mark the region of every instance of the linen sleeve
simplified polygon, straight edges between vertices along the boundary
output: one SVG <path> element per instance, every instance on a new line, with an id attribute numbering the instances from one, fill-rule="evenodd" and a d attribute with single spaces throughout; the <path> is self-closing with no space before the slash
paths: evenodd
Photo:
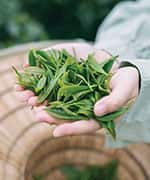
<path id="1" fill-rule="evenodd" d="M 145 142 L 149 143 L 150 141 L 150 61 L 138 59 L 129 61 L 133 64 L 138 67 L 140 73 L 141 79 L 141 86 L 139 95 L 135 103 L 131 108 L 123 117 L 120 122 L 117 123 L 116 126 L 117 139 L 115 142 L 111 137 L 107 136 L 106 139 L 106 146 L 116 147 L 120 147 L 125 146 L 132 143 L 136 143 Z"/>
<path id="2" fill-rule="evenodd" d="M 127 61 L 135 65 L 138 69 L 140 73 L 141 79 L 141 86 L 139 95 L 135 103 L 123 117 L 121 121 L 116 124 L 117 140 L 115 141 L 109 136 L 106 137 L 106 146 L 115 147 L 122 147 L 132 143 L 146 142 L 150 142 L 150 33 L 149 35 L 150 27 L 150 0 L 140 0 L 138 1 L 131 1 L 120 3 L 115 7 L 102 24 L 99 28 L 97 34 L 96 38 L 95 47 L 99 49 L 105 49 L 114 55 L 119 55 L 122 61 Z"/>

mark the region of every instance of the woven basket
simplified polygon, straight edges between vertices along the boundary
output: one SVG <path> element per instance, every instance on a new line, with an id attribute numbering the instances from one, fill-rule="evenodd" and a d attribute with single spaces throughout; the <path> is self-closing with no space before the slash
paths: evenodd
<path id="1" fill-rule="evenodd" d="M 99 132 L 95 134 L 69 137 L 57 138 L 52 138 L 52 131 L 54 127 L 44 123 L 35 122 L 32 110 L 17 101 L 13 87 L 14 82 L 15 84 L 15 76 L 11 70 L 11 64 L 18 68 L 22 66 L 23 62 L 27 57 L 27 51 L 31 48 L 44 48 L 58 42 L 45 42 L 36 44 L 35 43 L 6 50 L 0 51 L 0 80 L 1 84 L 0 89 L 0 158 L 0 180 L 33 180 L 33 175 L 43 175 L 45 180 L 64 180 L 64 176 L 59 169 L 62 165 L 71 164 L 82 166 L 96 164 L 104 164 L 113 159 L 118 159 L 119 163 L 118 174 L 120 180 L 150 180 L 150 144 L 138 144 L 132 145 L 124 149 L 103 149 L 105 139 L 103 135 Z"/>

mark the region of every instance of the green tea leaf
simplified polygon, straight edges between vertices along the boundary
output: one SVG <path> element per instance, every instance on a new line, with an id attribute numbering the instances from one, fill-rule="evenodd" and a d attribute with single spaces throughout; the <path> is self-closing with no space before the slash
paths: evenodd
<path id="1" fill-rule="evenodd" d="M 105 72 L 102 65 L 97 63 L 96 60 L 93 55 L 89 55 L 87 61 L 89 66 L 95 71 L 99 73 L 103 74 L 107 76 L 108 73 Z"/>
<path id="2" fill-rule="evenodd" d="M 29 65 L 32 66 L 36 66 L 36 51 L 34 50 L 30 50 L 29 53 Z"/>
<path id="3" fill-rule="evenodd" d="M 67 113 L 67 112 L 63 110 L 65 109 L 59 108 L 53 108 L 49 107 L 51 108 L 46 107 L 45 110 L 48 114 L 56 118 L 66 120 L 80 120 L 84 119 L 84 116 L 79 116 L 76 114 L 77 115 L 73 114 L 73 116 L 71 113 Z"/>
<path id="4" fill-rule="evenodd" d="M 39 58 L 42 58 L 40 59 L 46 62 L 46 63 L 50 65 L 52 69 L 56 68 L 56 62 L 57 60 L 52 56 L 50 52 L 53 50 L 49 51 L 38 50 L 36 51 Z"/>
<path id="5" fill-rule="evenodd" d="M 111 69 L 114 63 L 118 57 L 119 56 L 112 56 L 112 57 L 108 59 L 101 63 L 102 68 L 103 66 L 104 71 L 108 73 Z"/>
<path id="6" fill-rule="evenodd" d="M 63 86 L 70 85 L 68 86 L 74 85 L 74 84 L 70 82 L 69 72 L 67 71 L 68 72 L 63 72 L 65 73 L 61 76 L 63 77 L 60 77 L 59 81 L 58 79 L 58 83 L 60 87 L 65 87 Z"/>
<path id="7" fill-rule="evenodd" d="M 36 92 L 38 92 L 43 89 L 46 83 L 47 78 L 45 78 L 47 77 L 43 75 L 43 76 L 39 81 L 36 88 Z"/>
<path id="8" fill-rule="evenodd" d="M 53 79 L 48 83 L 50 84 L 45 87 L 47 88 L 44 88 L 43 92 L 40 93 L 38 97 L 38 103 L 40 103 L 44 101 L 49 95 L 51 92 L 55 87 L 58 80 L 62 75 L 65 71 L 66 70 L 66 66 L 65 65 L 63 66 L 62 67 L 56 75 L 54 79 Z"/>
<path id="9" fill-rule="evenodd" d="M 107 129 L 110 134 L 111 134 L 114 139 L 116 139 L 116 137 L 115 124 L 113 120 L 108 122 L 107 123 Z"/>
<path id="10" fill-rule="evenodd" d="M 13 65 L 12 68 L 15 72 L 18 77 L 22 76 L 21 75 L 21 74 Z"/>
<path id="11" fill-rule="evenodd" d="M 90 87 L 86 86 L 73 85 L 69 86 L 64 86 L 59 89 L 58 94 L 58 98 L 59 100 L 62 96 L 66 97 L 67 96 L 68 97 L 73 96 L 71 97 L 76 97 L 77 94 L 82 92 L 85 91 L 89 90 L 89 88 Z"/>
<path id="12" fill-rule="evenodd" d="M 26 69 L 24 70 L 26 74 L 33 75 L 31 74 L 38 75 L 43 75 L 45 72 L 43 69 L 35 66 L 31 66 L 31 67 L 24 68 Z"/>
<path id="13" fill-rule="evenodd" d="M 124 114 L 128 109 L 128 107 L 122 107 L 120 108 L 116 111 L 105 115 L 100 117 L 96 117 L 96 119 L 104 122 L 109 121 L 111 121 Z"/>
<path id="14" fill-rule="evenodd" d="M 107 131 L 113 138 L 115 141 L 116 137 L 115 124 L 113 120 L 112 121 L 108 121 L 102 122 L 104 121 L 98 121 L 98 123 L 99 123 L 101 127 L 105 128 Z"/>

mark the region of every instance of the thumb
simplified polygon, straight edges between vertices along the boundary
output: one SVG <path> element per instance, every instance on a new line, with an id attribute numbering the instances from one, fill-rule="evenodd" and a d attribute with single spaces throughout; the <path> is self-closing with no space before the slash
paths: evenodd
<path id="1" fill-rule="evenodd" d="M 126 104 L 130 99 L 130 91 L 126 91 L 128 90 L 122 86 L 118 86 L 116 87 L 112 90 L 111 94 L 107 96 L 96 102 L 96 103 L 94 107 L 94 111 L 97 116 L 102 116 L 106 114 L 110 113 L 117 110 L 119 108 Z"/>

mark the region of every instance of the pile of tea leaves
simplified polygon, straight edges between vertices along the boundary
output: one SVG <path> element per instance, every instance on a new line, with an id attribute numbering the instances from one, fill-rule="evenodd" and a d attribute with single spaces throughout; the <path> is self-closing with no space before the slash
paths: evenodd
<path id="1" fill-rule="evenodd" d="M 58 119 L 69 120 L 71 121 L 95 119 L 99 123 L 101 127 L 105 128 L 112 136 L 114 138 L 116 137 L 114 119 L 126 112 L 128 108 L 128 106 L 121 107 L 116 111 L 100 117 L 96 116 L 93 111 L 94 104 L 100 99 L 105 96 L 109 95 L 110 91 L 109 84 L 112 75 L 110 71 L 117 57 L 113 56 L 100 63 L 98 63 L 94 57 L 94 54 L 89 54 L 86 59 L 81 59 L 78 62 L 77 58 L 69 54 L 65 49 L 59 50 L 52 49 L 47 51 L 39 50 L 31 50 L 29 53 L 29 67 L 26 67 L 23 72 L 19 71 L 14 67 L 12 68 L 15 70 L 17 77 L 17 83 L 24 87 L 26 89 L 32 90 L 38 97 L 38 103 L 41 103 L 46 100 L 48 101 L 48 105 L 45 109 L 48 114 Z"/>
<path id="2" fill-rule="evenodd" d="M 60 168 L 60 170 L 65 178 L 67 180 L 118 180 L 117 169 L 118 171 L 118 162 L 117 160 L 113 160 L 108 163 L 104 165 L 90 165 L 82 167 L 77 167 L 74 165 L 65 165 Z M 37 175 L 38 176 L 34 176 L 34 180 L 44 180 L 44 174 L 43 176 Z"/>
<path id="3" fill-rule="evenodd" d="M 118 162 L 115 160 L 113 160 L 108 163 L 102 166 L 98 165 L 90 165 L 83 168 L 82 169 L 74 166 L 72 164 L 70 167 L 70 165 L 62 167 L 61 170 L 64 175 L 66 178 L 66 180 L 118 180 L 117 173 L 118 166 Z"/>

